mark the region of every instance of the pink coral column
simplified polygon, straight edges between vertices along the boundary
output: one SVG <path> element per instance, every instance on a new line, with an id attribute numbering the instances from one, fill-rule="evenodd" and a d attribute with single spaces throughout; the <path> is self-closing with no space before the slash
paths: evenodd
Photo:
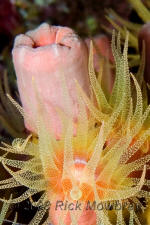
<path id="1" fill-rule="evenodd" d="M 17 77 L 18 87 L 23 107 L 26 114 L 25 123 L 27 129 L 36 133 L 37 131 L 36 123 L 37 105 L 37 100 L 35 90 L 37 90 L 43 109 L 43 117 L 47 128 L 55 133 L 56 138 L 59 138 L 61 134 L 62 126 L 59 116 L 58 110 L 62 110 L 66 116 L 73 116 L 75 122 L 77 118 L 78 112 L 77 90 L 76 89 L 75 80 L 77 80 L 88 96 L 89 94 L 88 62 L 88 52 L 85 43 L 74 33 L 72 29 L 66 27 L 52 26 L 44 23 L 36 29 L 20 35 L 16 37 L 12 53 L 13 55 L 13 60 Z M 64 88 L 64 82 L 66 85 L 66 92 Z"/>

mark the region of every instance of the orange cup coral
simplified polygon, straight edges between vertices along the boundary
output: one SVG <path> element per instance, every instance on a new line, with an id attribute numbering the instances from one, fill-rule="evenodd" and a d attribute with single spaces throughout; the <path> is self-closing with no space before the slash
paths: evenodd
<path id="1" fill-rule="evenodd" d="M 116 76 L 112 92 L 109 97 L 104 93 L 101 81 L 96 76 L 93 63 L 93 45 L 90 46 L 89 63 L 89 77 L 93 93 L 93 98 L 89 99 L 85 93 L 87 91 L 80 78 L 76 84 L 77 90 L 77 104 L 78 118 L 76 125 L 76 135 L 74 135 L 74 121 L 71 116 L 62 116 L 61 120 L 64 127 L 61 138 L 58 140 L 49 132 L 49 128 L 45 122 L 44 114 L 38 111 L 42 107 L 37 107 L 37 120 L 33 121 L 37 128 L 38 139 L 29 140 L 30 136 L 24 141 L 16 139 L 11 146 L 4 144 L 3 150 L 7 152 L 11 152 L 23 154 L 25 153 L 33 156 L 27 161 L 23 161 L 9 159 L 9 154 L 4 154 L 0 159 L 5 169 L 10 173 L 12 177 L 3 182 L 1 189 L 5 187 L 16 187 L 17 184 L 26 186 L 29 189 L 18 198 L 12 200 L 12 204 L 30 198 L 33 205 L 39 206 L 44 205 L 46 201 L 50 201 L 49 215 L 47 222 L 56 225 L 71 225 L 128 224 L 133 224 L 138 221 L 136 207 L 137 203 L 143 210 L 140 198 L 148 198 L 149 182 L 146 178 L 150 163 L 149 146 L 150 129 L 149 125 L 150 117 L 150 105 L 144 102 L 141 89 L 135 77 L 129 71 L 127 56 L 128 44 L 128 35 L 125 42 L 124 48 L 122 54 L 120 43 L 120 37 L 118 34 L 117 41 L 113 32 L 112 43 L 112 49 L 116 66 Z M 19 40 L 16 40 L 16 46 L 13 53 L 16 71 L 22 73 L 21 87 L 25 88 L 28 84 L 34 93 L 32 97 L 33 105 L 36 105 L 36 88 L 39 87 L 38 93 L 41 99 L 40 103 L 44 106 L 45 102 L 44 95 L 40 88 L 50 88 L 46 85 L 42 86 L 40 79 L 35 81 L 33 88 L 30 73 L 26 73 L 29 79 L 24 78 L 25 65 L 15 62 L 16 59 L 21 60 L 30 47 L 19 46 Z M 114 207 L 111 214 L 107 206 L 107 202 L 119 206 L 119 211 Z M 44 192 L 38 201 L 34 202 L 31 196 L 40 192 Z M 70 210 L 79 200 L 82 205 L 80 210 Z M 36 221 L 42 220 L 47 207 L 43 213 L 38 212 Z M 90 210 L 86 210 L 88 202 L 97 204 Z M 61 202 L 63 208 L 56 210 L 58 201 Z M 45 51 L 42 46 L 34 50 L 32 46 L 33 51 Z M 69 114 L 69 111 L 57 104 L 56 106 Z M 132 213 L 128 206 L 123 207 L 124 203 L 133 206 Z M 64 80 L 62 83 L 62 92 L 66 91 Z M 63 51 L 67 51 L 66 60 L 70 61 L 68 50 Z M 134 87 L 135 95 L 132 94 L 131 83 Z M 66 68 L 62 67 L 60 73 L 65 70 L 68 75 Z M 84 47 L 81 56 L 88 56 L 84 52 Z M 45 47 L 51 49 L 53 45 L 50 44 Z M 86 104 L 90 110 L 87 116 Z M 37 65 L 38 72 L 43 70 Z M 67 202 L 71 203 L 70 207 L 66 206 Z M 16 171 L 12 167 L 20 169 Z M 67 47 L 59 46 L 60 49 Z M 72 102 L 72 95 L 69 96 Z M 39 56 L 37 61 L 40 62 Z M 81 58 L 79 61 L 84 62 Z M 29 33 L 31 37 L 33 33 Z M 69 65 L 67 61 L 65 65 Z M 136 176 L 132 175 L 136 172 Z M 29 58 L 36 61 L 35 55 L 35 59 Z M 60 94 L 60 99 L 63 99 Z"/>
<path id="2" fill-rule="evenodd" d="M 45 123 L 50 130 L 54 131 L 56 137 L 59 138 L 61 133 L 62 126 L 58 114 L 58 110 L 62 110 L 67 116 L 72 116 L 76 121 L 78 112 L 77 95 L 75 84 L 75 79 L 77 80 L 85 92 L 89 94 L 88 63 L 88 53 L 87 48 L 84 42 L 80 40 L 78 36 L 70 28 L 64 27 L 50 26 L 44 23 L 36 29 L 28 32 L 24 35 L 22 34 L 16 37 L 14 47 L 12 52 L 13 54 L 13 60 L 16 72 L 19 91 L 24 110 L 26 115 L 25 122 L 26 127 L 33 132 L 37 132 L 37 128 L 35 123 L 36 119 L 37 107 L 35 89 L 38 91 L 39 97 L 44 107 L 43 111 L 44 115 Z M 65 92 L 63 91 L 66 83 Z"/>

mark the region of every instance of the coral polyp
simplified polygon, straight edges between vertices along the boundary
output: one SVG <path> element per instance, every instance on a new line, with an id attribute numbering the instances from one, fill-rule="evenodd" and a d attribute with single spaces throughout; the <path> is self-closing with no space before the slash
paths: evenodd
<path id="1" fill-rule="evenodd" d="M 93 65 L 93 54 L 92 43 L 89 59 L 89 73 L 92 90 L 91 98 L 87 97 L 77 82 L 79 114 L 78 119 L 75 123 L 72 118 L 68 118 L 61 112 L 59 112 L 63 127 L 62 137 L 58 140 L 47 130 L 43 122 L 42 112 L 42 102 L 39 101 L 39 109 L 37 117 L 37 128 L 38 132 L 37 137 L 28 137 L 25 141 L 18 139 L 13 142 L 12 146 L 5 144 L 1 148 L 4 152 L 0 159 L 4 168 L 12 177 L 0 182 L 0 189 L 9 188 L 13 188 L 24 185 L 28 189 L 19 197 L 11 199 L 11 203 L 17 203 L 29 198 L 32 204 L 40 207 L 35 218 L 30 224 L 40 224 L 49 206 L 49 215 L 46 223 L 50 222 L 54 224 L 72 225 L 127 224 L 142 224 L 141 219 L 138 214 L 145 210 L 140 198 L 149 199 L 149 178 L 148 174 L 150 157 L 149 146 L 149 141 L 150 131 L 149 122 L 150 107 L 143 98 L 141 89 L 136 77 L 129 72 L 127 56 L 128 44 L 128 37 L 126 38 L 123 53 L 121 51 L 119 34 L 116 41 L 115 34 L 113 34 L 112 43 L 112 48 L 116 65 L 116 75 L 112 93 L 106 96 L 99 78 L 96 77 Z M 41 192 L 43 193 L 39 199 L 35 202 L 34 195 Z M 15 159 L 8 154 L 20 154 L 20 159 Z M 10 200 L 0 199 L 5 202 Z M 121 207 L 117 211 L 115 207 Z"/>

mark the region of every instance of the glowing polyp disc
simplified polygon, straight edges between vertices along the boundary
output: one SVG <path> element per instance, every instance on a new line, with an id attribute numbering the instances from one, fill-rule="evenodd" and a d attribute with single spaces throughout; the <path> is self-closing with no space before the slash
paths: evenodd
<path id="1" fill-rule="evenodd" d="M 82 192 L 79 188 L 75 188 L 70 191 L 70 195 L 73 200 L 79 200 L 82 196 Z"/>

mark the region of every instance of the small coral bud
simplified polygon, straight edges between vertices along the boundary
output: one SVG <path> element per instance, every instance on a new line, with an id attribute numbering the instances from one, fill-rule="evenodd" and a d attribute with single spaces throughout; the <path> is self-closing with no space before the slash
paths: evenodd
<path id="1" fill-rule="evenodd" d="M 150 23 L 148 23 L 144 25 L 143 26 L 140 31 L 139 34 L 139 47 L 141 52 L 143 46 L 143 42 L 145 42 L 145 54 L 146 58 L 145 65 L 145 74 L 144 72 L 145 79 L 149 84 L 150 82 L 150 66 L 149 62 L 150 56 Z"/>

